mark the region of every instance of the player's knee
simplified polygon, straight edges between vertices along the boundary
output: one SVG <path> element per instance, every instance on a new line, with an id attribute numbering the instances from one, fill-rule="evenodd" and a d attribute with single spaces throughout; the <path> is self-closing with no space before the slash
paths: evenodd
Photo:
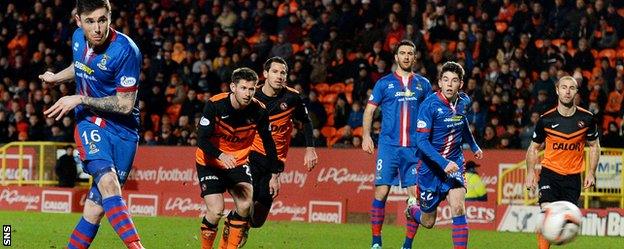
<path id="1" fill-rule="evenodd" d="M 243 215 L 243 213 L 247 213 L 250 211 L 253 204 L 252 200 L 251 199 L 247 200 L 248 199 L 242 199 L 244 200 L 239 200 L 236 204 L 236 206 L 237 210 L 240 215 Z"/>
<path id="2" fill-rule="evenodd" d="M 117 178 L 117 175 L 113 172 L 107 172 L 100 177 L 98 184 L 98 188 L 104 198 L 106 197 L 120 194 L 120 187 L 119 182 Z"/>
<path id="3" fill-rule="evenodd" d="M 464 206 L 463 203 L 460 205 L 451 205 L 451 212 L 453 216 L 453 217 L 460 216 L 465 214 Z"/>
<path id="4" fill-rule="evenodd" d="M 382 185 L 380 186 L 376 186 L 375 189 L 375 199 L 379 200 L 384 201 L 386 200 L 389 192 L 389 186 Z"/>
<path id="5" fill-rule="evenodd" d="M 424 216 L 421 218 L 421 222 L 420 224 L 426 228 L 429 229 L 433 228 L 433 227 L 435 224 L 435 217 L 434 219 L 426 218 Z"/>
<path id="6" fill-rule="evenodd" d="M 206 211 L 206 216 L 207 220 L 212 221 L 218 221 L 223 215 L 223 211 L 224 209 L 222 205 L 221 206 L 213 205 L 208 205 Z"/>
<path id="7" fill-rule="evenodd" d="M 102 207 L 89 200 L 85 202 L 85 207 L 83 211 L 83 218 L 92 224 L 99 224 L 105 213 Z"/>

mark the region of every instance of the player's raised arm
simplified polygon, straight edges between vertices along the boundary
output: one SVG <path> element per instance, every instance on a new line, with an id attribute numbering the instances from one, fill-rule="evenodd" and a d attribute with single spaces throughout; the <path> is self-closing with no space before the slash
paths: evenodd
<path id="1" fill-rule="evenodd" d="M 309 116 L 307 108 L 304 100 L 300 98 L 299 99 L 300 104 L 295 108 L 294 118 L 302 123 L 303 127 L 303 131 L 306 145 L 306 152 L 304 158 L 304 165 L 306 165 L 309 171 L 315 167 L 318 162 L 318 157 L 316 153 L 313 135 L 313 128 L 311 120 Z"/>
<path id="2" fill-rule="evenodd" d="M 56 84 L 72 80 L 75 76 L 74 63 L 71 63 L 68 67 L 57 73 L 55 73 L 48 71 L 38 76 L 39 79 L 43 81 L 43 83 L 48 84 L 50 88 L 51 87 L 55 86 Z"/>
<path id="3" fill-rule="evenodd" d="M 271 133 L 269 120 L 267 111 L 263 109 L 259 112 L 259 117 L 257 123 L 257 127 L 259 136 L 261 137 L 268 161 L 271 162 L 270 169 L 272 173 L 281 173 L 284 169 L 284 163 L 278 159 L 276 146 Z"/>

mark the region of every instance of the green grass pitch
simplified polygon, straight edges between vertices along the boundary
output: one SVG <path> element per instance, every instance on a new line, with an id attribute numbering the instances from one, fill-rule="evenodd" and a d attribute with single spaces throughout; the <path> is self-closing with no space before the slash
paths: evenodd
<path id="1" fill-rule="evenodd" d="M 252 230 L 246 248 L 334 248 L 338 249 L 347 248 L 369 248 L 370 238 L 370 226 L 366 224 L 315 224 L 299 222 L 267 222 L 263 228 Z M 0 211 L 0 223 L 12 225 L 12 247 L 6 248 L 65 248 L 68 237 L 79 218 L 79 214 L 58 214 L 27 212 L 14 212 Z M 199 248 L 198 234 L 199 233 L 200 218 L 148 217 L 133 217 L 145 248 Z M 535 235 L 524 233 L 516 233 L 470 230 L 469 248 L 501 248 L 505 249 L 536 248 Z M 413 248 L 452 248 L 449 229 L 443 229 L 435 228 L 431 230 L 420 228 L 416 237 Z M 595 237 L 579 236 L 575 241 L 568 245 L 550 248 L 591 248 L 608 249 L 622 248 L 623 238 L 609 237 Z M 91 248 L 125 248 L 117 236 L 107 222 L 103 220 L 98 235 L 94 241 Z M 385 225 L 383 230 L 384 242 L 384 248 L 400 248 L 403 242 L 404 234 L 404 228 L 392 225 Z"/>

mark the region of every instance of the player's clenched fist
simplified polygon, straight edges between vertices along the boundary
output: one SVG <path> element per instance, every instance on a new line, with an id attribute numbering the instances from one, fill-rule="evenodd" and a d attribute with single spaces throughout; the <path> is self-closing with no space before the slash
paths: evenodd
<path id="1" fill-rule="evenodd" d="M 43 81 L 43 83 L 48 84 L 51 86 L 55 86 L 53 85 L 57 83 L 57 81 L 55 78 L 55 74 L 49 71 L 46 72 L 38 76 L 39 79 Z"/>
<path id="2" fill-rule="evenodd" d="M 449 161 L 449 162 L 445 168 L 445 170 L 444 168 L 445 173 L 450 174 L 457 172 L 459 169 L 458 165 L 453 161 Z"/>
<path id="3" fill-rule="evenodd" d="M 223 164 L 227 169 L 231 169 L 236 167 L 236 158 L 232 155 L 224 153 L 221 153 L 218 158 Z"/>

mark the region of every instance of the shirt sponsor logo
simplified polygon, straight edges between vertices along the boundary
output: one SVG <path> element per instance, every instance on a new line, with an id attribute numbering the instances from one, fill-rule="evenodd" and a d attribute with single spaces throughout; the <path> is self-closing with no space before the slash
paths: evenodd
<path id="1" fill-rule="evenodd" d="M 130 87 L 135 85 L 136 83 L 136 78 L 133 77 L 123 76 L 122 75 L 120 84 L 125 87 Z"/>
<path id="2" fill-rule="evenodd" d="M 86 65 L 78 61 L 75 61 L 74 66 L 75 64 L 75 68 L 85 72 L 89 75 L 93 74 L 94 70 L 89 67 Z"/>

